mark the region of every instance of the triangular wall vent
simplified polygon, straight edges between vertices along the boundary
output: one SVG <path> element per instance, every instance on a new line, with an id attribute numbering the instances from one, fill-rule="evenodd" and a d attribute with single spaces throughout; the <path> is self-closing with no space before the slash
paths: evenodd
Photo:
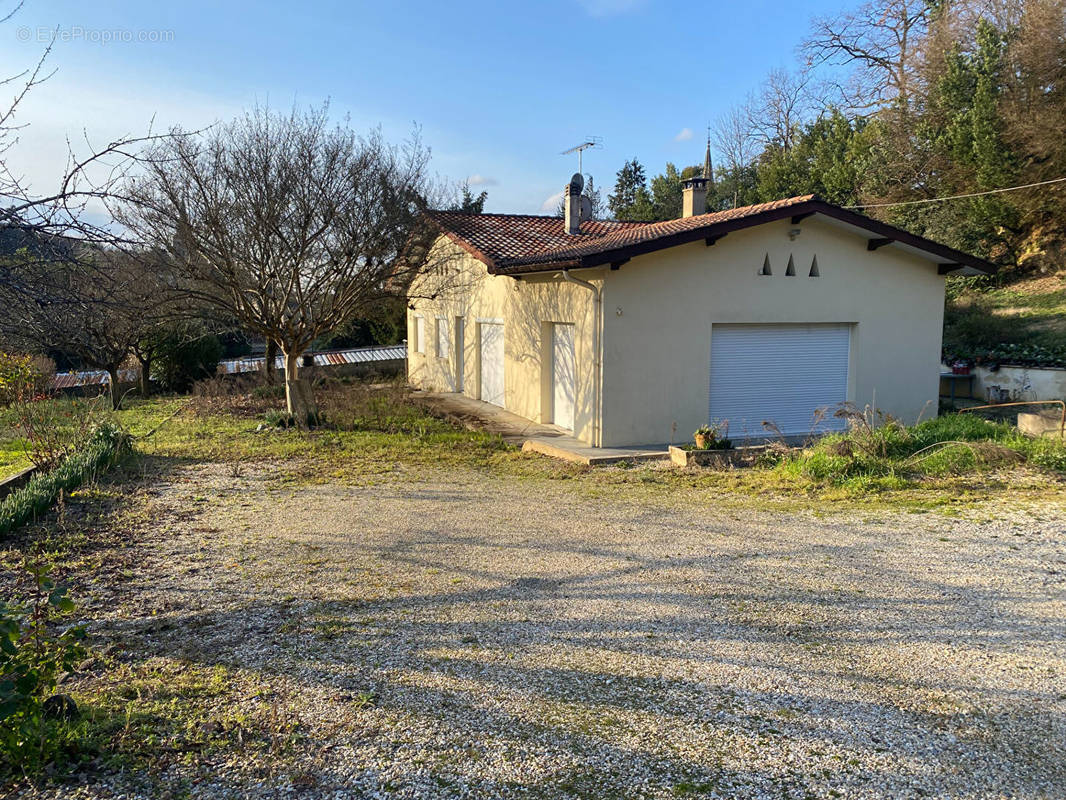
<path id="1" fill-rule="evenodd" d="M 761 275 L 772 275 L 772 271 L 769 258 L 768 253 L 764 256 L 764 262 L 762 267 L 759 273 Z"/>
<path id="2" fill-rule="evenodd" d="M 796 274 L 795 266 L 794 261 L 792 254 L 790 254 L 786 269 L 785 276 L 795 276 Z"/>
<path id="3" fill-rule="evenodd" d="M 820 275 L 819 268 L 816 255 L 812 258 L 812 261 L 809 273 L 809 277 L 819 277 Z"/>

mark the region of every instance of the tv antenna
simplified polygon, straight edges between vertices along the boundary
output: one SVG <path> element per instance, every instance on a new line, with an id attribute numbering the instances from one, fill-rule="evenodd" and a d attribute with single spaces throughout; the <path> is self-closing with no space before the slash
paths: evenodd
<path id="1" fill-rule="evenodd" d="M 569 149 L 562 152 L 563 155 L 568 155 L 576 152 L 578 155 L 578 173 L 583 174 L 582 169 L 582 159 L 583 151 L 587 149 L 603 149 L 603 141 L 602 137 L 594 136 L 589 136 L 581 143 Z"/>

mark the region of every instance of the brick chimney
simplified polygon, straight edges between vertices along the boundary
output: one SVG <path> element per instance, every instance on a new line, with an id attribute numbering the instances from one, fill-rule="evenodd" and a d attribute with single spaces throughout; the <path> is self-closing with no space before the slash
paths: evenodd
<path id="1" fill-rule="evenodd" d="M 710 142 L 709 137 L 708 139 L 703 170 L 701 175 L 688 178 L 683 183 L 683 210 L 682 217 L 689 217 L 700 214 L 706 213 L 706 202 L 708 186 L 713 184 L 713 172 L 711 163 Z"/>

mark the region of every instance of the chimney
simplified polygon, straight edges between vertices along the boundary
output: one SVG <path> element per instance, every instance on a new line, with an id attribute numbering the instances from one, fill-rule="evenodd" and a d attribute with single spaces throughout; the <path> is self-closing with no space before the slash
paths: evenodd
<path id="1" fill-rule="evenodd" d="M 564 210 L 564 229 L 567 234 L 576 234 L 580 232 L 581 212 L 581 201 L 584 181 L 581 173 L 575 173 L 565 188 L 563 200 Z"/>
<path id="2" fill-rule="evenodd" d="M 708 185 L 713 185 L 713 172 L 711 163 L 710 142 L 709 136 L 706 151 L 702 175 L 689 178 L 683 182 L 683 211 L 682 216 L 686 218 L 696 215 L 706 213 L 706 201 Z"/>

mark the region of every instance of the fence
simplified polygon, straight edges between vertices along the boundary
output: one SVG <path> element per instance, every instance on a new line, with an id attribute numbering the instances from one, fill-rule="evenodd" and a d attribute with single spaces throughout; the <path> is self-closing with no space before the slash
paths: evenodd
<path id="1" fill-rule="evenodd" d="M 395 373 L 403 370 L 406 357 L 406 344 L 399 344 L 314 352 L 306 354 L 304 358 L 311 357 L 311 366 L 322 369 L 332 376 L 355 375 L 373 371 Z M 111 383 L 107 371 L 82 371 L 56 375 L 53 385 L 56 390 L 73 391 L 90 387 L 104 387 Z M 221 361 L 217 369 L 216 375 L 237 375 L 263 371 L 265 357 L 246 357 Z M 137 370 L 122 370 L 119 375 L 121 383 L 134 383 L 138 378 Z M 274 363 L 279 371 L 284 367 L 283 359 L 279 356 Z"/>

